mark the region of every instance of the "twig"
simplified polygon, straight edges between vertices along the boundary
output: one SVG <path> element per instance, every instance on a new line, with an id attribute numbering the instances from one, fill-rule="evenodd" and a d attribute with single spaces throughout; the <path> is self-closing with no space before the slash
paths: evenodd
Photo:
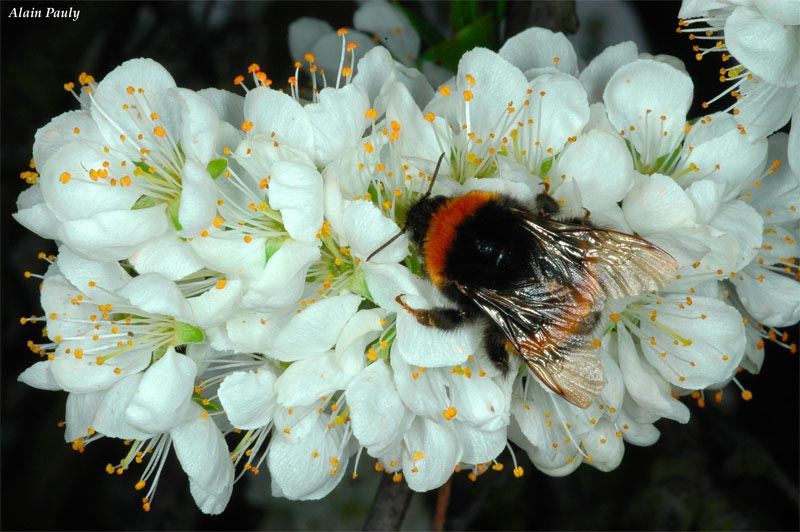
<path id="1" fill-rule="evenodd" d="M 394 482 L 392 475 L 383 475 L 368 515 L 363 527 L 363 531 L 370 531 L 399 530 L 413 494 L 405 482 Z"/>
<path id="2" fill-rule="evenodd" d="M 434 521 L 434 532 L 443 532 L 446 519 L 452 487 L 452 475 L 445 484 L 438 490 Z"/>

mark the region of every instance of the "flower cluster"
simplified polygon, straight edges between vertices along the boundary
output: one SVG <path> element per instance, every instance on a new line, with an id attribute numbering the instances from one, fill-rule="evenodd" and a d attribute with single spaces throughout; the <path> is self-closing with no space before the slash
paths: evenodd
<path id="1" fill-rule="evenodd" d="M 434 490 L 462 469 L 472 478 L 505 468 L 499 457 L 507 448 L 515 478 L 524 473 L 509 441 L 525 451 L 536 468 L 550 475 L 566 475 L 584 463 L 608 472 L 621 462 L 625 444 L 650 445 L 660 436 L 653 423 L 663 417 L 686 423 L 691 413 L 679 396 L 719 390 L 733 379 L 745 400 L 753 396 L 735 377 L 737 370 L 759 371 L 766 339 L 785 343 L 773 329 L 800 319 L 800 284 L 797 279 L 798 165 L 787 163 L 788 136 L 745 136 L 733 115 L 720 113 L 686 121 L 694 86 L 676 58 L 641 55 L 631 42 L 612 46 L 579 71 L 575 51 L 563 35 L 534 27 L 510 39 L 498 53 L 478 48 L 464 54 L 455 77 L 435 90 L 420 72 L 395 60 L 387 49 L 376 45 L 357 61 L 346 29 L 305 45 L 340 51 L 336 75 L 325 77 L 310 50 L 283 92 L 255 63 L 234 81 L 246 94 L 179 88 L 164 67 L 147 58 L 127 61 L 98 82 L 88 73 L 64 87 L 75 94 L 81 108 L 56 117 L 36 133 L 31 169 L 22 175 L 32 186 L 19 196 L 16 219 L 30 230 L 59 243 L 58 256 L 40 256 L 50 264 L 40 279 L 43 314 L 21 320 L 46 324 L 43 340 L 28 345 L 41 358 L 19 377 L 34 388 L 68 391 L 64 437 L 77 451 L 101 437 L 124 439 L 125 455 L 106 469 L 112 475 L 136 468 L 145 511 L 152 505 L 161 469 L 173 447 L 201 511 L 221 513 L 241 475 L 269 471 L 273 495 L 294 499 L 324 498 L 346 475 L 357 478 L 361 459 L 417 491 Z M 425 278 L 418 252 L 404 235 L 373 256 L 369 255 L 403 228 L 409 207 L 426 192 L 439 154 L 445 155 L 432 192 L 447 195 L 487 189 L 527 201 L 546 190 L 570 217 L 589 210 L 596 225 L 639 235 L 667 250 L 681 265 L 675 280 L 661 292 L 609 302 L 594 346 L 608 382 L 592 406 L 582 410 L 554 394 L 514 358 L 508 373 L 499 373 L 484 353 L 479 328 L 466 326 L 449 332 L 421 325 L 394 301 L 399 294 L 418 309 L 447 303 Z"/>

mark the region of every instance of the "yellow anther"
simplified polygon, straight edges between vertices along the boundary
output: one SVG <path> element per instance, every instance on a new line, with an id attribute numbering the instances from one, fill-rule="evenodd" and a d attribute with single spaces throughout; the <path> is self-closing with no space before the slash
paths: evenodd
<path id="1" fill-rule="evenodd" d="M 518 478 L 522 477 L 524 473 L 524 469 L 520 466 L 518 466 L 513 469 L 513 475 L 517 478 Z"/>
<path id="2" fill-rule="evenodd" d="M 135 490 L 139 491 L 143 489 L 145 487 L 146 483 L 146 481 L 144 480 L 140 480 L 134 485 Z"/>
<path id="3" fill-rule="evenodd" d="M 393 476 L 392 479 L 395 483 L 399 483 L 403 480 L 403 476 L 402 472 L 397 471 Z"/>
<path id="4" fill-rule="evenodd" d="M 65 171 L 61 173 L 59 177 L 59 181 L 63 184 L 65 184 L 69 182 L 71 178 L 71 174 L 69 172 Z"/>
<path id="5" fill-rule="evenodd" d="M 471 90 L 466 90 L 462 93 L 463 95 L 463 99 L 468 102 L 472 100 L 474 97 L 474 96 Z"/>
<path id="6" fill-rule="evenodd" d="M 243 121 L 241 125 L 241 129 L 246 132 L 247 132 L 251 131 L 253 127 L 253 123 L 250 121 Z"/>
<path id="7" fill-rule="evenodd" d="M 444 96 L 448 96 L 451 94 L 451 90 L 449 86 L 447 85 L 443 85 L 439 87 L 439 91 L 440 95 Z"/>
<path id="8" fill-rule="evenodd" d="M 450 406 L 443 411 L 443 416 L 447 421 L 451 420 L 456 417 L 457 413 L 457 409 L 454 406 Z"/>
<path id="9" fill-rule="evenodd" d="M 744 401 L 748 401 L 752 400 L 753 396 L 752 391 L 746 389 L 741 391 L 741 396 Z"/>
<path id="10" fill-rule="evenodd" d="M 348 31 L 350 31 L 346 28 L 342 27 L 337 30 L 337 36 L 341 36 L 340 37 L 347 35 Z"/>
<path id="11" fill-rule="evenodd" d="M 248 73 L 255 73 L 261 70 L 260 66 L 259 65 L 255 63 L 251 63 L 248 67 Z"/>
<path id="12" fill-rule="evenodd" d="M 359 46 L 357 42 L 351 42 L 347 44 L 346 49 L 348 51 L 352 51 L 358 48 Z"/>
<path id="13" fill-rule="evenodd" d="M 377 118 L 378 114 L 377 110 L 373 108 L 369 108 L 365 113 L 365 116 L 369 119 L 371 120 L 375 120 Z"/>
<path id="14" fill-rule="evenodd" d="M 621 315 L 617 313 L 612 313 L 610 316 L 611 321 L 617 323 L 615 322 L 619 322 L 621 318 Z"/>

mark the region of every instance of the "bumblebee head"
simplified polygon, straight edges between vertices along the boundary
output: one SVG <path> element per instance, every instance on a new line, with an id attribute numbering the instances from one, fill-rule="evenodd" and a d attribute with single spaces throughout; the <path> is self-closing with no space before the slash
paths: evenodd
<path id="1" fill-rule="evenodd" d="M 445 202 L 447 198 L 443 196 L 424 197 L 409 208 L 407 215 L 405 229 L 409 236 L 416 246 L 421 247 L 428 230 L 432 216 L 441 206 Z"/>

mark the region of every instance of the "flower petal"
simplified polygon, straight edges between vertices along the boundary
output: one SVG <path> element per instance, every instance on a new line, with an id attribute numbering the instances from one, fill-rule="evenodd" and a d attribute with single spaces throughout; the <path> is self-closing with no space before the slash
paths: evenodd
<path id="1" fill-rule="evenodd" d="M 185 355 L 177 353 L 170 347 L 166 353 L 145 372 L 125 412 L 126 421 L 136 428 L 149 433 L 167 432 L 185 420 L 192 404 L 191 400 L 197 368 L 193 360 Z"/>
<path id="2" fill-rule="evenodd" d="M 329 431 L 323 421 L 317 420 L 311 432 L 297 443 L 289 443 L 282 438 L 274 438 L 271 443 L 267 459 L 269 470 L 272 476 L 273 494 L 278 493 L 289 500 L 315 500 L 324 497 L 340 482 L 347 467 L 348 456 L 339 456 L 339 444 L 341 429 L 337 426 Z"/>
<path id="3" fill-rule="evenodd" d="M 139 274 L 153 273 L 160 274 L 171 280 L 178 280 L 203 268 L 203 264 L 188 243 L 181 239 L 174 232 L 170 231 L 161 236 L 148 241 L 131 254 L 128 260 Z"/>
<path id="4" fill-rule="evenodd" d="M 696 215 L 694 205 L 681 187 L 670 177 L 660 174 L 654 174 L 650 176 L 638 175 L 635 179 L 634 185 L 623 201 L 622 207 L 626 220 L 637 233 L 644 236 L 651 234 L 669 231 L 673 229 L 692 225 Z"/>
<path id="5" fill-rule="evenodd" d="M 92 423 L 93 428 L 98 432 L 108 437 L 134 440 L 138 439 L 143 440 L 150 438 L 153 434 L 139 430 L 128 422 L 125 415 L 127 409 L 142 379 L 142 373 L 137 373 L 124 378 L 111 387 L 104 395 Z"/>
<path id="6" fill-rule="evenodd" d="M 263 427 L 271 421 L 275 410 L 275 394 L 274 387 L 277 375 L 274 369 L 270 365 L 266 364 L 253 371 L 238 371 L 227 375 L 220 385 L 218 391 L 219 399 L 229 420 L 234 427 L 247 430 Z"/>
<path id="7" fill-rule="evenodd" d="M 295 304 L 301 297 L 305 288 L 306 275 L 310 266 L 320 258 L 320 251 L 318 247 L 291 240 L 284 242 L 281 246 L 269 259 L 266 266 L 258 279 L 249 285 L 249 289 L 242 299 L 242 305 L 249 308 L 270 309 L 286 308 Z"/>
<path id="8" fill-rule="evenodd" d="M 500 56 L 507 60 L 523 72 L 533 69 L 541 69 L 547 67 L 551 67 L 576 77 L 578 72 L 576 55 L 572 45 L 562 32 L 555 33 L 545 28 L 534 27 L 527 29 L 508 39 L 499 51 Z"/>
<path id="9" fill-rule="evenodd" d="M 687 423 L 691 414 L 686 405 L 671 396 L 671 390 L 669 384 L 665 381 L 647 364 L 642 361 L 626 328 L 617 327 L 617 341 L 620 367 L 626 388 L 632 399 L 642 407 L 660 416 L 683 423 Z"/>
<path id="10" fill-rule="evenodd" d="M 643 319 L 640 325 L 643 336 L 652 340 L 642 343 L 641 347 L 647 361 L 658 370 L 662 377 L 672 384 L 688 389 L 700 389 L 728 378 L 733 374 L 743 355 L 745 343 L 745 334 L 740 314 L 732 307 L 718 300 L 704 297 L 694 297 L 690 306 L 683 295 L 676 294 L 663 296 L 660 304 L 652 304 L 644 306 L 645 312 L 650 313 L 651 319 Z"/>
<path id="11" fill-rule="evenodd" d="M 187 420 L 170 431 L 172 442 L 179 461 L 191 484 L 197 484 L 191 492 L 202 512 L 217 513 L 226 505 L 234 479 L 233 465 L 230 459 L 227 445 L 221 432 L 211 417 L 198 405 L 191 403 Z M 215 495 L 212 500 L 209 495 Z"/>
<path id="12" fill-rule="evenodd" d="M 423 492 L 437 488 L 445 483 L 453 473 L 454 467 L 460 462 L 462 455 L 462 449 L 455 431 L 452 427 L 439 424 L 425 418 L 416 417 L 405 437 L 409 453 L 404 453 L 402 462 L 404 476 L 409 487 L 414 491 Z"/>
<path id="13" fill-rule="evenodd" d="M 212 179 L 206 168 L 194 160 L 188 160 L 183 167 L 182 178 L 182 190 L 180 201 L 178 218 L 180 222 L 182 236 L 195 236 L 210 225 L 217 211 L 217 191 Z"/>
<path id="14" fill-rule="evenodd" d="M 347 403 L 350 408 L 351 427 L 354 435 L 362 446 L 366 447 L 370 456 L 379 457 L 387 452 L 391 446 L 402 440 L 412 421 L 414 416 L 404 405 L 395 387 L 391 371 L 385 362 L 380 359 L 366 367 L 348 386 L 345 393 Z"/>
<path id="15" fill-rule="evenodd" d="M 342 212 L 344 241 L 351 246 L 353 253 L 361 259 L 365 259 L 382 245 L 402 231 L 394 221 L 382 214 L 380 210 L 372 203 L 368 201 L 345 201 Z M 376 263 L 393 263 L 401 261 L 408 255 L 408 238 L 404 234 L 369 260 Z"/>
<path id="16" fill-rule="evenodd" d="M 672 153 L 682 139 L 686 115 L 691 104 L 693 89 L 693 84 L 688 75 L 665 63 L 649 60 L 638 60 L 620 67 L 612 76 L 606 87 L 603 97 L 610 121 L 617 131 L 624 132 L 625 138 L 629 139 L 646 164 L 653 164 L 663 155 Z"/>
<path id="17" fill-rule="evenodd" d="M 337 90 L 331 87 L 326 88 L 320 91 L 317 103 L 308 104 L 305 108 L 311 121 L 316 147 L 316 161 L 323 165 L 328 163 L 338 154 L 347 148 L 355 145 L 361 137 L 369 123 L 365 114 L 371 104 L 362 89 L 351 84 Z"/>
<path id="18" fill-rule="evenodd" d="M 773 84 L 784 87 L 794 86 L 800 83 L 800 27 L 765 18 L 758 10 L 748 6 L 738 6 L 726 20 L 724 29 L 726 46 L 737 61 L 758 76 Z"/>
<path id="19" fill-rule="evenodd" d="M 269 198 L 270 206 L 281 211 L 283 224 L 289 234 L 295 239 L 308 243 L 316 241 L 316 234 L 320 229 L 323 219 L 322 176 L 314 169 L 297 163 L 286 161 L 280 161 L 273 164 L 269 192 Z"/>
<path id="20" fill-rule="evenodd" d="M 321 353 L 332 348 L 345 324 L 356 311 L 361 301 L 361 297 L 348 293 L 337 296 L 326 298 L 309 306 L 299 313 L 293 316 L 276 338 L 270 353 L 274 358 L 283 361 L 292 361 L 301 359 L 316 353 Z"/>
<path id="21" fill-rule="evenodd" d="M 638 59 L 638 50 L 635 42 L 627 41 L 606 48 L 589 63 L 581 72 L 578 78 L 585 87 L 590 103 L 594 103 L 602 101 L 605 88 L 612 75 L 622 66 Z"/>

